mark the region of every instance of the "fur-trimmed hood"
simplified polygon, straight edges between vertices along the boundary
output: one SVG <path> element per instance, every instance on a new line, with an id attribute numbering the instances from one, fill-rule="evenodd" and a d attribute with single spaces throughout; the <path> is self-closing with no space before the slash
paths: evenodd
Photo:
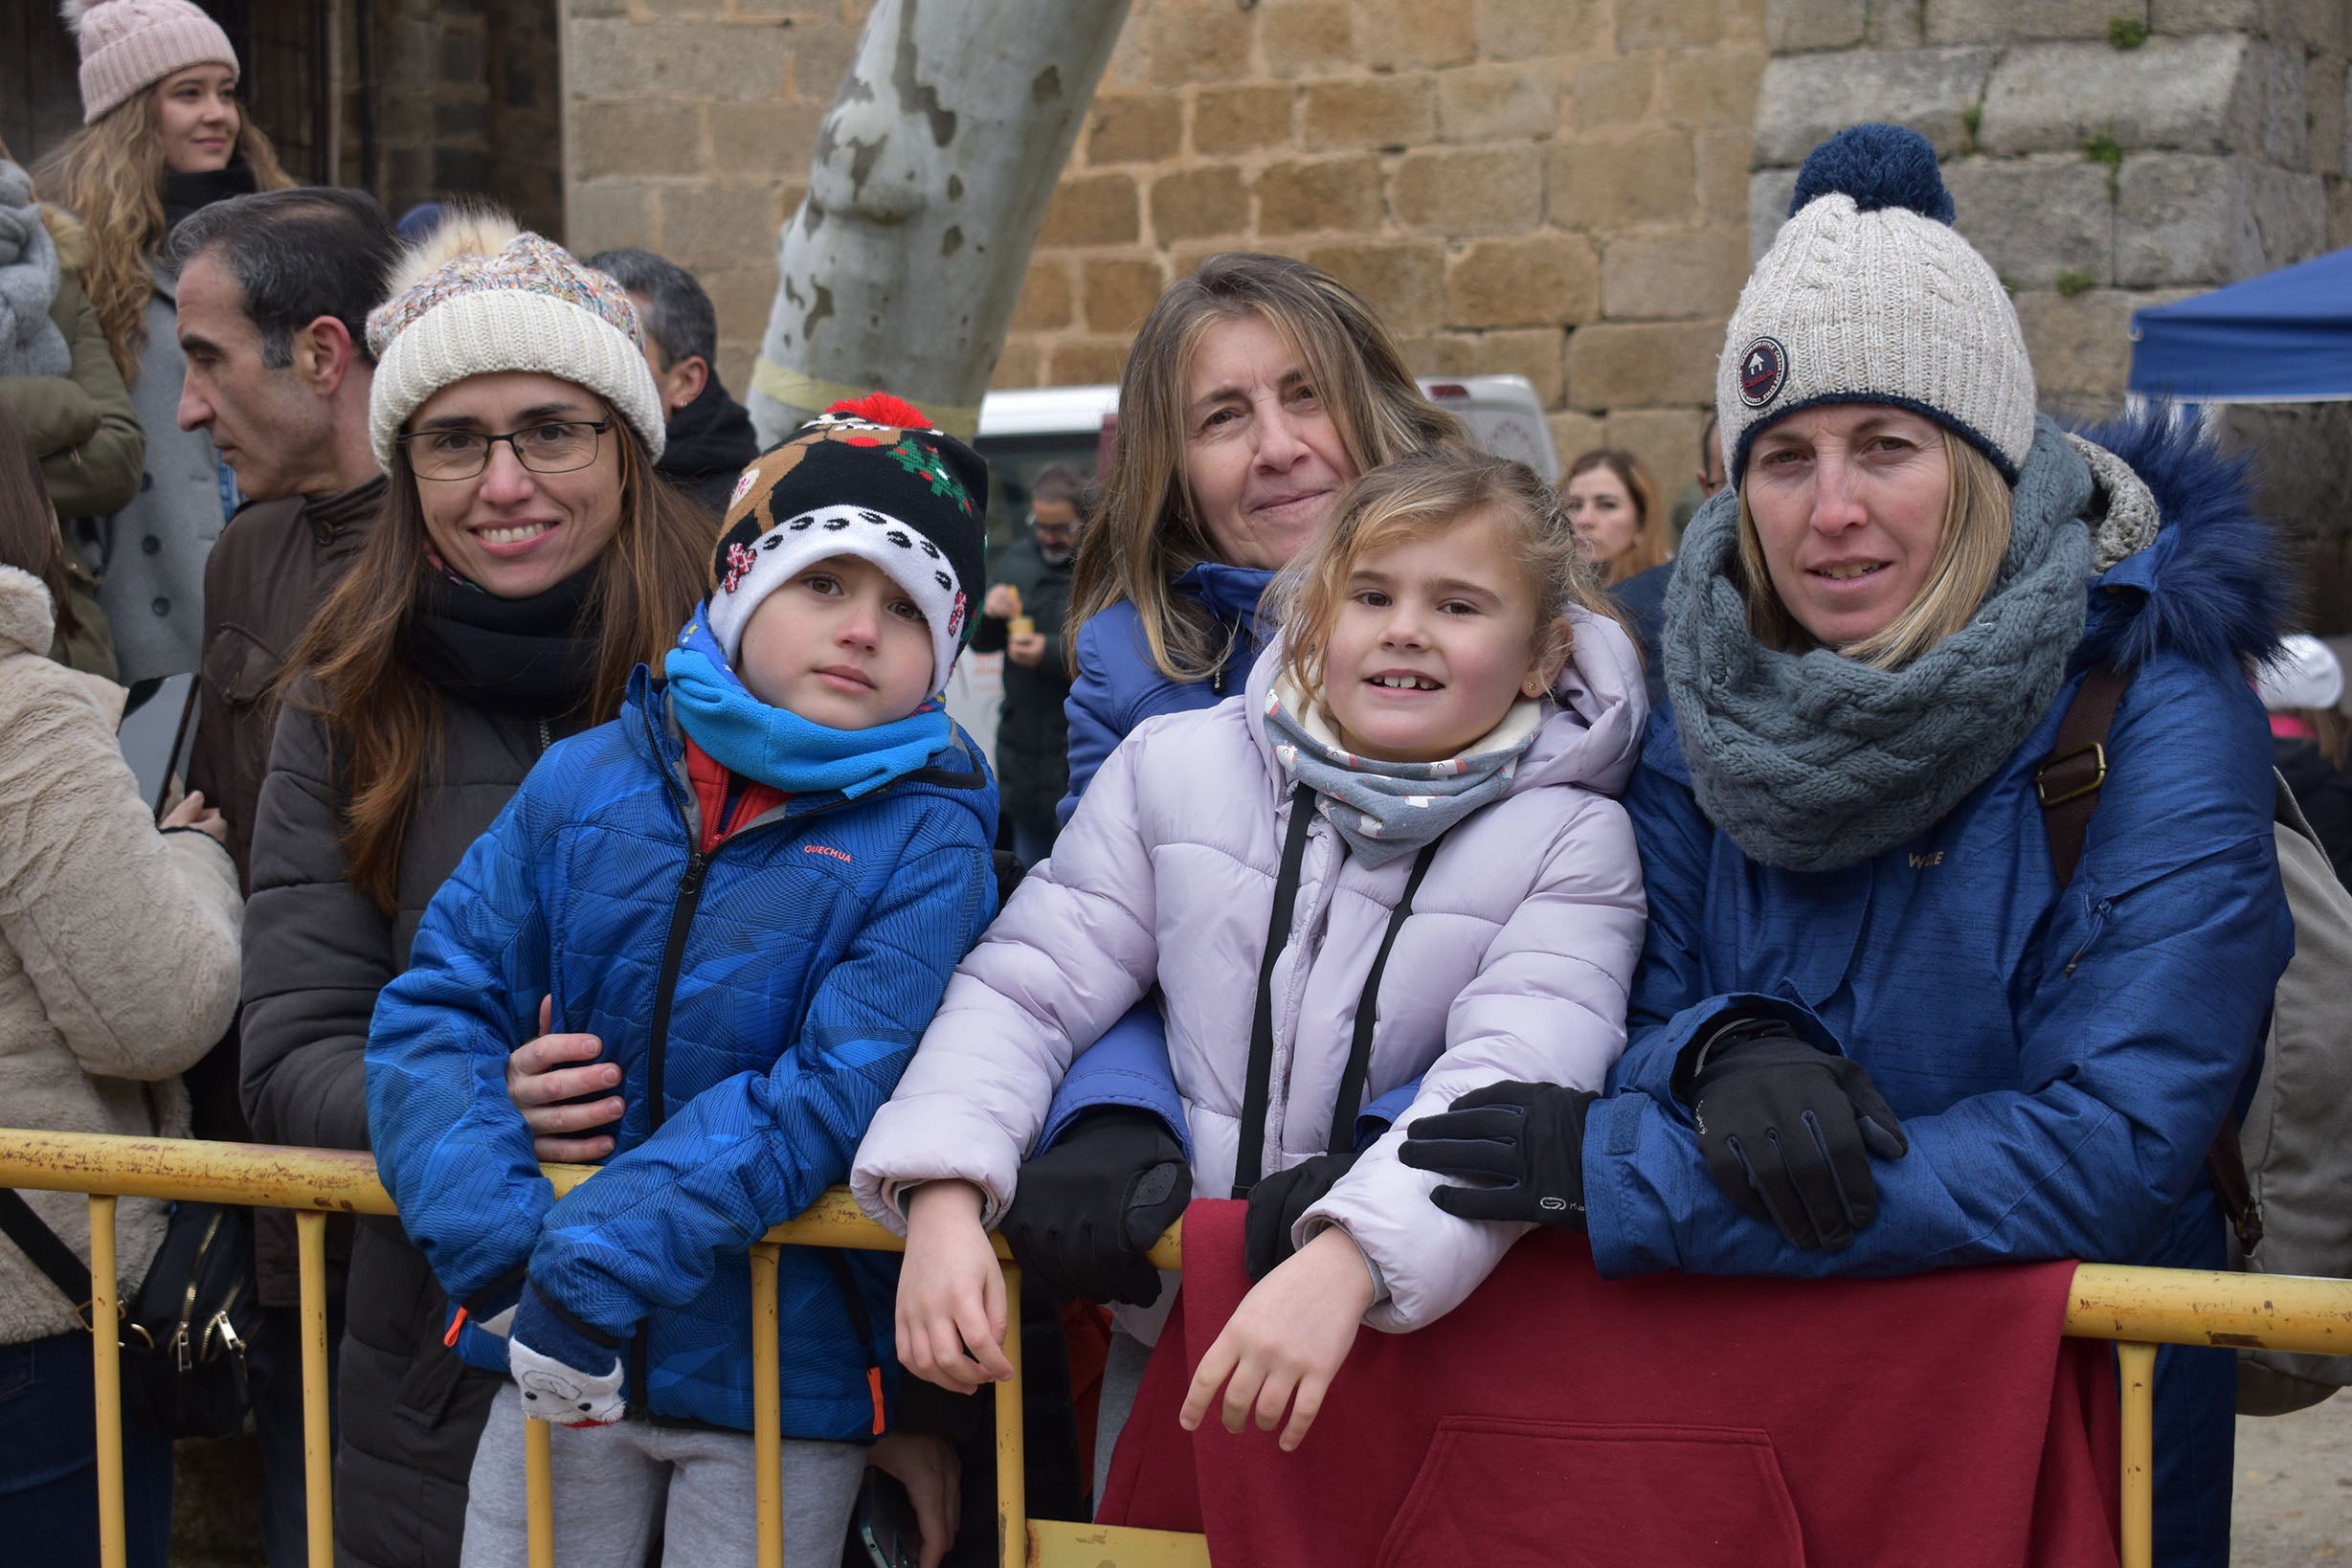
<path id="1" fill-rule="evenodd" d="M 2121 459 L 2150 490 L 2162 519 L 2154 542 L 2094 579 L 2090 617 L 2074 661 L 2077 667 L 2102 661 L 2130 672 L 2165 650 L 2177 651 L 2202 666 L 2221 670 L 2272 657 L 2294 596 L 2274 527 L 2253 512 L 2247 457 L 2222 455 L 2190 420 L 2176 419 L 2166 407 L 2156 407 L 2078 433 Z"/>

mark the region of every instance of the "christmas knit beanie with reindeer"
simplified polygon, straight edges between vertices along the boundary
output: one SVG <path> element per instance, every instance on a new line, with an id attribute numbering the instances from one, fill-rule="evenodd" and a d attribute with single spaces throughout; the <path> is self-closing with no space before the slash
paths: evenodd
<path id="1" fill-rule="evenodd" d="M 919 408 L 884 392 L 836 403 L 746 467 L 734 488 L 718 542 L 706 624 L 731 665 L 751 615 L 765 597 L 819 560 L 849 554 L 869 561 L 906 590 L 925 617 L 934 652 L 932 692 L 943 690 L 954 661 L 967 639 L 984 585 L 987 464 L 973 449 L 934 429 Z"/>

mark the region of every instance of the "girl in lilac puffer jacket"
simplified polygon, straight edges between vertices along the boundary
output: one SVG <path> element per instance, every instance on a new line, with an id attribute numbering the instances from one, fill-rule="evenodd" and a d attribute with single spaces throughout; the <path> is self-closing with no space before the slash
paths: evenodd
<path id="1" fill-rule="evenodd" d="M 1156 983 L 1163 987 L 1173 1068 L 1189 1122 L 1196 1193 L 1244 1195 L 1259 1178 L 1353 1145 L 1355 1113 L 1370 1099 L 1421 1079 L 1410 1120 L 1488 1084 L 1525 1078 L 1597 1090 L 1624 1043 L 1624 1006 L 1646 923 L 1640 864 L 1619 791 L 1636 760 L 1646 709 L 1636 653 L 1578 562 L 1573 535 L 1549 490 L 1522 465 L 1458 450 L 1418 453 L 1365 476 L 1338 505 L 1324 542 L 1292 570 L 1288 631 L 1259 660 L 1240 698 L 1140 726 L 1104 766 L 1056 846 L 957 971 L 907 1072 L 859 1149 L 852 1187 L 870 1215 L 908 1236 L 897 1310 L 899 1356 L 912 1372 L 961 1392 L 1006 1375 L 1002 1280 L 987 1242 L 1071 1058 Z M 1227 1426 L 1256 1404 L 1270 1419 L 1298 1397 L 1284 1446 L 1302 1438 L 1360 1322 L 1396 1333 L 1428 1324 L 1466 1298 L 1526 1227 L 1459 1221 L 1428 1200 L 1434 1178 L 1397 1161 L 1398 1131 L 1373 1144 L 1291 1230 L 1299 1250 L 1256 1286 L 1203 1362 L 1186 1415 L 1195 1422 L 1228 1372 Z"/>

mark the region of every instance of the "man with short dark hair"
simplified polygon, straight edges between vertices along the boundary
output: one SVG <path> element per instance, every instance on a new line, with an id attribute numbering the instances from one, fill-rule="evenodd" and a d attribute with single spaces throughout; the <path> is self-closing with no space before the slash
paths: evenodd
<path id="1" fill-rule="evenodd" d="M 717 331 L 715 312 L 708 296 L 692 275 L 667 258 L 638 247 L 606 250 L 585 258 L 585 264 L 618 280 L 636 306 L 644 334 L 643 349 L 661 393 L 665 416 L 665 447 L 656 472 L 717 515 L 724 515 L 739 472 L 758 455 L 759 445 L 746 410 L 727 393 L 716 373 Z"/>
<path id="2" fill-rule="evenodd" d="M 206 429 L 248 500 L 215 544 L 207 568 L 201 709 L 190 778 L 225 816 L 241 878 L 248 867 L 252 810 L 267 763 L 269 693 L 283 659 L 358 547 L 387 484 L 370 447 L 367 414 L 373 370 L 365 336 L 365 315 L 380 300 L 398 247 L 386 215 L 370 196 L 336 188 L 299 188 L 247 195 L 213 204 L 175 228 L 165 258 L 179 273 L 178 338 L 189 366 L 177 414 L 183 429 Z"/>
<path id="3" fill-rule="evenodd" d="M 367 415 L 374 364 L 366 347 L 365 315 L 381 299 L 399 246 L 385 213 L 366 193 L 331 188 L 299 188 L 239 196 L 206 207 L 174 229 L 164 260 L 178 271 L 177 336 L 188 365 L 177 415 L 183 429 L 206 429 L 247 497 L 208 555 L 197 727 L 186 776 L 223 816 L 241 885 L 248 882 L 254 808 L 267 769 L 280 673 L 313 614 L 359 552 L 388 485 L 370 449 Z M 298 1259 L 290 1215 L 264 1209 L 255 1214 L 256 1289 L 266 1315 L 244 1355 L 264 1467 L 263 1525 L 268 1562 L 278 1568 L 306 1560 Z M 233 1031 L 188 1077 L 198 1137 L 250 1139 L 238 1099 L 238 1041 Z M 330 1369 L 334 1364 L 348 1226 L 331 1225 Z"/>
<path id="4" fill-rule="evenodd" d="M 1067 788 L 1067 725 L 1064 705 L 1071 683 L 1063 635 L 1069 600 L 1077 533 L 1086 521 L 1090 498 L 1087 481 L 1076 469 L 1057 464 L 1039 471 L 1030 482 L 1027 532 L 991 565 L 990 584 L 972 642 L 975 652 L 1004 652 L 1003 698 L 996 746 L 1002 817 L 1010 826 L 1014 855 L 1026 867 L 1047 857 L 1058 830 L 1055 807 Z"/>

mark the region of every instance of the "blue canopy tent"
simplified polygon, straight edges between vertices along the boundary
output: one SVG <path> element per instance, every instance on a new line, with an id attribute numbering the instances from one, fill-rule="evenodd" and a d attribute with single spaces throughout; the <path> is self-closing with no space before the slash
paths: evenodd
<path id="1" fill-rule="evenodd" d="M 2167 398 L 2186 403 L 2304 402 L 2352 399 L 2352 247 L 2193 298 L 2134 312 L 2132 326 L 2134 348 L 2128 390 L 2134 398 Z"/>

